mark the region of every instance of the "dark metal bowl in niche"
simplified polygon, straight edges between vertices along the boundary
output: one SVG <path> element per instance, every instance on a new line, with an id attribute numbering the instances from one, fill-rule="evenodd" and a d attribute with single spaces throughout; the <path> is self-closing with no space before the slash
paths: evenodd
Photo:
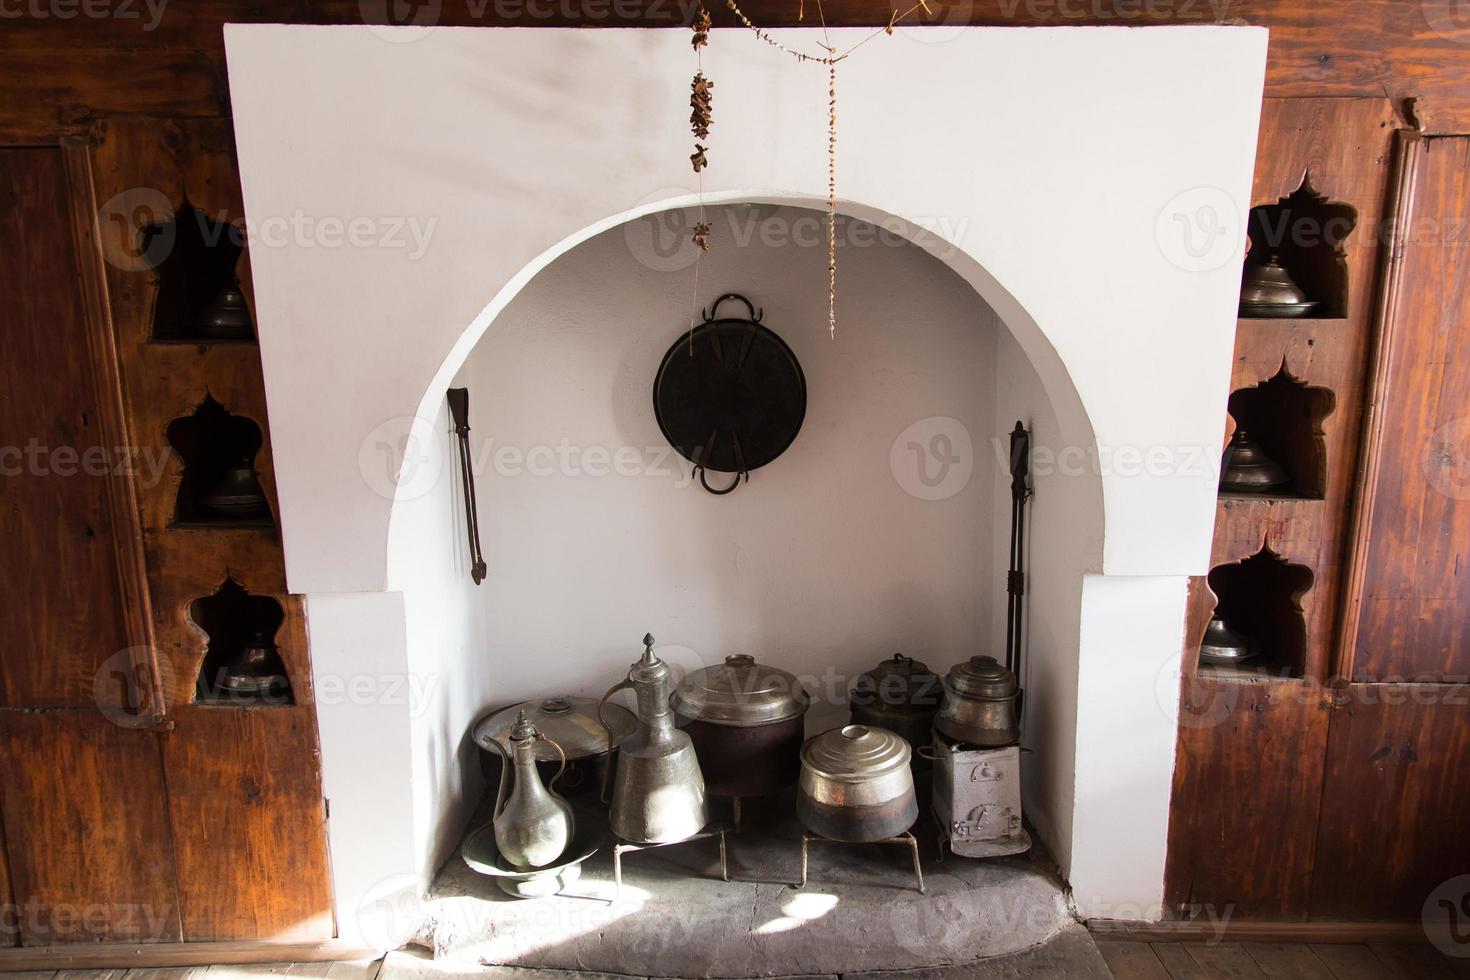
<path id="1" fill-rule="evenodd" d="M 780 337 L 759 322 L 762 316 L 745 297 L 732 293 L 720 296 L 704 316 L 704 322 L 679 338 L 664 356 L 655 380 L 653 396 L 655 415 L 664 437 L 683 456 L 692 462 L 703 486 L 713 494 L 728 493 L 752 471 L 776 459 L 791 445 L 801 428 L 807 403 L 804 374 L 793 352 Z M 716 318 L 721 304 L 731 299 L 745 305 L 748 316 Z M 729 485 L 716 490 L 705 478 L 708 470 L 735 475 Z"/>

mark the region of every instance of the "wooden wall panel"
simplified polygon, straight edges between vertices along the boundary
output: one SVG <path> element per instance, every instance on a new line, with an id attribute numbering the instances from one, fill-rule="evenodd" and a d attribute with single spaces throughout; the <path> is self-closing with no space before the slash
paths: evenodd
<path id="1" fill-rule="evenodd" d="M 178 859 L 184 938 L 188 941 L 211 941 L 245 936 L 277 940 L 329 939 L 335 932 L 315 729 L 309 713 L 278 707 L 251 708 L 187 706 L 171 714 L 177 728 L 164 737 L 170 806 Z"/>
<path id="2" fill-rule="evenodd" d="M 1183 689 L 1166 870 L 1166 906 L 1169 913 L 1185 919 L 1202 913 L 1202 907 L 1243 920 L 1298 920 L 1307 918 L 1315 857 L 1318 810 L 1330 709 L 1322 689 L 1300 681 L 1201 676 L 1188 678 Z"/>
<path id="3" fill-rule="evenodd" d="M 1470 435 L 1470 337 L 1465 315 L 1470 298 L 1470 235 L 1465 234 L 1470 217 L 1470 138 L 1413 140 L 1407 145 L 1410 216 L 1396 248 L 1375 379 L 1375 417 L 1368 438 L 1372 463 L 1364 481 L 1355 563 L 1356 587 L 1344 632 L 1355 681 L 1399 680 L 1470 680 Z"/>
<path id="4" fill-rule="evenodd" d="M 0 508 L 0 609 L 4 609 L 8 640 L 0 657 L 0 706 L 26 708 L 93 705 L 93 677 L 104 662 L 130 646 L 115 558 L 109 482 L 121 456 L 102 434 L 87 322 L 76 284 L 80 275 L 72 234 L 66 169 L 59 149 L 0 149 L 0 297 L 0 359 L 7 371 L 0 402 L 5 507 Z"/>
<path id="5" fill-rule="evenodd" d="M 26 946 L 105 941 L 176 941 L 181 938 L 175 874 L 156 734 L 117 727 L 95 709 L 37 712 L 0 709 L 0 772 L 6 773 L 0 816 L 3 820 L 15 902 L 20 910 L 21 943 Z"/>
<path id="6" fill-rule="evenodd" d="M 183 464 L 164 435 L 171 420 L 190 415 L 206 395 L 259 425 L 265 441 L 254 462 L 276 514 L 269 426 L 258 349 L 254 344 L 158 344 L 150 342 L 159 281 L 154 273 L 117 261 L 107 272 L 112 315 L 125 377 L 132 439 L 164 464 L 141 493 L 141 519 L 160 668 L 167 678 L 174 730 L 166 735 L 164 760 L 180 868 L 185 937 L 191 941 L 249 938 L 329 938 L 333 927 L 312 681 L 303 610 L 299 598 L 287 594 L 279 536 L 275 529 L 175 527 L 172 521 Z M 188 203 L 220 223 L 244 223 L 231 131 L 225 122 L 131 119 L 100 124 L 94 164 L 99 199 L 140 189 L 169 210 Z M 208 639 L 188 615 L 191 601 L 214 593 L 229 576 L 253 595 L 269 596 L 280 603 L 286 618 L 274 637 L 292 683 L 294 704 L 266 708 L 192 705 Z M 129 255 L 136 251 L 136 227 L 123 222 L 105 228 L 104 253 Z M 249 259 L 244 253 L 236 269 L 252 311 Z"/>
<path id="7" fill-rule="evenodd" d="M 7 911 L 0 915 L 0 948 L 19 945 L 19 917 L 13 913 L 16 907 L 12 890 L 3 824 L 3 818 L 0 818 L 0 903 Z M 0 788 L 0 814 L 3 814 L 3 788 Z"/>
<path id="8" fill-rule="evenodd" d="M 1354 685 L 1341 694 L 1342 705 L 1332 716 L 1317 852 L 1320 856 L 1313 884 L 1311 910 L 1314 918 L 1385 918 L 1418 922 L 1426 898 L 1441 882 L 1470 872 L 1470 835 L 1465 834 L 1470 798 L 1470 687 L 1445 685 Z"/>
<path id="9" fill-rule="evenodd" d="M 1268 99 L 1264 104 L 1251 204 L 1271 204 L 1294 193 L 1305 181 L 1328 201 L 1349 204 L 1356 212 L 1356 226 L 1344 244 L 1349 299 L 1344 318 L 1238 321 L 1232 391 L 1254 386 L 1273 377 L 1283 366 L 1298 380 L 1334 393 L 1334 409 L 1321 421 L 1326 463 L 1326 492 L 1322 501 L 1222 499 L 1217 512 L 1213 565 L 1239 561 L 1267 544 L 1282 557 L 1311 569 L 1316 579 L 1302 601 L 1308 634 L 1306 676 L 1323 682 L 1336 668 L 1335 650 L 1344 549 L 1354 491 L 1368 357 L 1378 296 L 1377 285 L 1395 119 L 1391 106 L 1383 99 Z"/>

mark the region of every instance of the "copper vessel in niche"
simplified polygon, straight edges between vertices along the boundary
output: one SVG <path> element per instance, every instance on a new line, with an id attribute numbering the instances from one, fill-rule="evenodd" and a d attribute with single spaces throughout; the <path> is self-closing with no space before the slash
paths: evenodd
<path id="1" fill-rule="evenodd" d="M 1265 261 L 1249 263 L 1244 270 L 1238 311 L 1242 317 L 1273 317 L 1284 318 L 1305 316 L 1319 304 L 1307 299 L 1306 294 L 1280 263 L 1276 255 L 1272 254 Z"/>
<path id="2" fill-rule="evenodd" d="M 1254 643 L 1246 636 L 1231 628 L 1222 617 L 1217 615 L 1210 620 L 1200 647 L 1199 661 L 1202 665 L 1223 666 L 1232 666 L 1252 660 L 1256 654 Z"/>
<path id="3" fill-rule="evenodd" d="M 1222 491 L 1242 493 L 1262 493 L 1285 486 L 1290 481 L 1284 469 L 1267 455 L 1258 443 L 1250 439 L 1244 429 L 1237 429 L 1223 456 L 1220 485 Z"/>

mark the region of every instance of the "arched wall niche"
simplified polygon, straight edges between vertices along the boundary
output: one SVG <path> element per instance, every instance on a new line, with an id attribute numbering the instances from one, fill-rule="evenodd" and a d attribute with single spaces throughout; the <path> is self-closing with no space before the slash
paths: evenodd
<path id="1" fill-rule="evenodd" d="M 1083 582 L 1100 560 L 1102 499 L 1097 473 L 1067 471 L 1048 462 L 1079 439 L 1041 381 L 1042 371 L 992 306 L 952 264 L 955 248 L 886 214 L 858 240 L 872 240 L 880 225 L 888 246 L 844 252 L 848 314 L 830 341 L 825 324 L 825 246 L 765 246 L 751 221 L 762 211 L 780 227 L 824 227 L 823 202 L 794 195 L 734 195 L 704 208 L 715 229 L 715 257 L 701 278 L 709 295 L 740 287 L 766 311 L 765 321 L 795 347 L 809 377 L 808 420 L 788 459 L 756 473 L 734 502 L 717 501 L 686 485 L 670 493 L 665 480 L 594 480 L 494 466 L 487 442 L 515 450 L 552 441 L 637 450 L 659 443 L 647 394 L 653 368 L 687 317 L 692 268 L 654 269 L 660 257 L 632 240 L 671 211 L 648 212 L 570 239 L 469 326 L 441 383 L 468 387 L 479 513 L 491 575 L 478 590 L 470 581 L 458 460 L 442 388 L 425 395 L 389 537 L 389 587 L 402 595 L 408 620 L 407 668 L 415 676 L 452 678 L 414 718 L 415 768 L 422 774 L 415 802 L 425 870 L 438 866 L 480 793 L 474 749 L 461 738 L 475 717 L 495 706 L 554 693 L 595 696 L 627 667 L 627 630 L 653 630 L 678 673 L 748 650 L 814 681 L 808 734 L 846 721 L 845 694 L 856 675 L 898 649 L 942 671 L 974 652 L 999 650 L 1004 631 L 1003 595 L 1010 480 L 1001 463 L 1005 434 L 1018 417 L 1032 429 L 1039 446 L 1031 529 L 1034 641 L 1029 645 L 1028 680 L 1049 695 L 1032 699 L 1027 744 L 1048 747 L 1027 757 L 1030 816 L 1052 852 L 1066 856 L 1075 778 L 1072 761 Z M 939 419 L 962 423 L 966 473 L 963 485 L 925 502 L 903 483 L 889 452 L 904 433 Z M 844 485 L 849 517 L 825 525 L 833 480 Z M 637 525 L 635 538 L 607 545 L 605 527 Z M 740 534 L 712 533 L 707 525 L 732 515 Z M 876 212 L 845 204 L 838 235 L 848 242 L 849 214 Z M 877 383 L 866 399 L 833 378 Z M 734 205 L 754 205 L 738 240 Z M 759 575 L 733 573 L 733 556 L 742 556 Z M 790 521 L 789 529 L 768 536 L 769 521 Z M 1069 384 L 1060 396 L 1081 413 Z M 688 473 L 677 456 L 663 468 Z M 589 623 L 566 624 L 556 609 Z"/>
<path id="2" fill-rule="evenodd" d="M 1057 857 L 1069 868 L 1079 907 L 1090 917 L 1149 918 L 1159 914 L 1187 576 L 1207 571 L 1242 250 L 1267 39 L 1260 28 L 1202 27 L 903 30 L 866 46 L 840 73 L 839 191 L 851 216 L 940 222 L 939 242 L 957 247 L 947 261 L 995 310 L 1041 378 L 1082 485 L 1094 480 L 1101 511 L 1068 515 L 1087 567 L 1071 619 L 1043 624 L 1078 653 L 1052 698 L 1075 721 L 1076 739 L 1055 751 L 1076 785 L 1052 801 Z M 680 31 L 226 26 L 230 90 L 248 221 L 257 233 L 249 249 L 290 590 L 306 594 L 318 691 L 364 673 L 431 687 L 454 682 L 410 663 L 405 593 L 389 590 L 388 541 L 401 461 L 382 465 L 416 423 L 434 433 L 443 391 L 467 351 L 521 286 L 564 249 L 631 216 L 690 203 L 687 102 L 676 92 L 692 68 L 687 36 Z M 421 874 L 442 817 L 414 802 L 444 776 L 448 759 L 415 759 L 411 748 L 425 723 L 411 700 L 317 701 L 339 918 L 344 937 L 359 929 L 360 902 L 385 880 Z M 824 200 L 825 81 L 739 30 L 716 30 L 702 60 L 719 87 L 719 141 L 703 181 L 707 200 Z M 327 244 L 295 219 L 366 219 L 381 234 L 362 244 Z M 1162 451 L 1162 471 L 1119 457 Z M 394 246 L 390 232 L 415 226 L 426 234 Z M 833 31 L 833 44 L 857 43 L 870 31 Z M 800 29 L 773 33 L 800 47 L 812 39 Z"/>

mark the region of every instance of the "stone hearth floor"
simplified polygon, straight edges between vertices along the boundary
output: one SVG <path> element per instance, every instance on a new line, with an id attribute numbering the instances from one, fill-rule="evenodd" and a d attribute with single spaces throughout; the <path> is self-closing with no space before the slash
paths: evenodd
<path id="1" fill-rule="evenodd" d="M 484 964 L 641 977 L 726 978 L 841 975 L 920 971 L 916 976 L 1106 978 L 1110 974 L 1085 931 L 1068 914 L 1061 886 L 1044 854 L 981 861 L 949 856 L 938 862 L 935 828 L 926 815 L 917 827 L 928 895 L 915 890 L 908 847 L 817 844 L 810 848 L 808 885 L 798 891 L 801 829 L 793 817 L 728 836 L 730 883 L 719 880 L 718 841 L 708 840 L 623 855 L 623 897 L 615 903 L 611 851 L 605 847 L 584 865 L 582 878 L 558 896 L 520 901 L 503 895 L 493 881 L 470 870 L 457 856 L 440 872 L 427 899 L 428 926 L 419 936 L 429 952 L 392 954 L 385 963 L 383 980 L 424 980 L 436 976 L 484 975 Z M 1015 972 L 1027 961 L 1043 972 Z"/>

